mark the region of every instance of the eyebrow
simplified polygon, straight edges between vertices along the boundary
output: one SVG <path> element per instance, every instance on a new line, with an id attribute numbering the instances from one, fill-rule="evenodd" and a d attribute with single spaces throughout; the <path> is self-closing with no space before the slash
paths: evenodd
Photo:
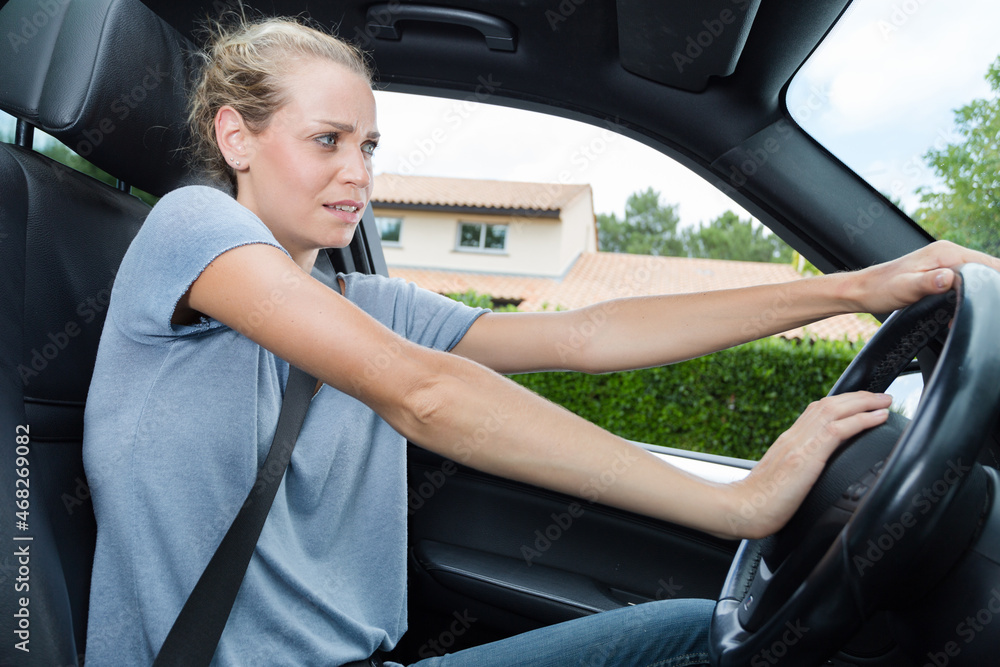
<path id="1" fill-rule="evenodd" d="M 329 125 L 341 131 L 349 134 L 356 131 L 356 126 L 345 123 L 328 120 L 319 119 L 318 122 L 324 124 Z M 367 134 L 367 139 L 377 139 L 381 136 L 379 132 L 373 131 Z"/>

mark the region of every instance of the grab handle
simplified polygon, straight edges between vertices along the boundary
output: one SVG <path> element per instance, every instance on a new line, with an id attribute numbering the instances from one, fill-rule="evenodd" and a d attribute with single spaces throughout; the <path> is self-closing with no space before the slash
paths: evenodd
<path id="1" fill-rule="evenodd" d="M 421 21 L 461 25 L 475 29 L 484 36 L 488 49 L 502 51 L 512 51 L 516 49 L 515 29 L 511 23 L 503 19 L 489 15 L 457 8 L 393 3 L 373 5 L 367 10 L 366 25 L 368 34 L 380 39 L 398 40 L 402 37 L 397 24 L 401 21 Z"/>

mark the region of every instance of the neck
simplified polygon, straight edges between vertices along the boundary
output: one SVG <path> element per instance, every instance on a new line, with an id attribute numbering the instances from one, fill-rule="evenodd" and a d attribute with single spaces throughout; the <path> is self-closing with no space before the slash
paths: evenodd
<path id="1" fill-rule="evenodd" d="M 312 272 L 319 250 L 315 249 L 300 251 L 294 251 L 286 247 L 294 262 L 308 274 Z"/>
<path id="2" fill-rule="evenodd" d="M 308 274 L 312 271 L 319 250 L 317 248 L 301 249 L 297 249 L 292 247 L 276 234 L 275 235 L 276 240 L 282 245 L 292 258 L 294 262 Z M 246 194 L 246 188 L 240 189 L 238 187 L 236 201 L 253 213 L 274 233 L 274 229 L 269 226 L 257 212 L 257 208 L 252 198 Z"/>

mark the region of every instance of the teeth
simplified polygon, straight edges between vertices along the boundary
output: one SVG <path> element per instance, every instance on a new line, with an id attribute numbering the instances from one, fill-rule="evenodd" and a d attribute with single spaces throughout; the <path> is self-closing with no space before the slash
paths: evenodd
<path id="1" fill-rule="evenodd" d="M 358 208 L 354 206 L 346 205 L 336 205 L 332 207 L 336 210 L 339 210 L 351 212 L 354 212 L 358 210 Z"/>

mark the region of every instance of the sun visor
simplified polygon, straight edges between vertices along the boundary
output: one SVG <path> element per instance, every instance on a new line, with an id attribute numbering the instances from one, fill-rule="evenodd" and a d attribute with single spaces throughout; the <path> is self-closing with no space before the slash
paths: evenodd
<path id="1" fill-rule="evenodd" d="M 704 90 L 711 76 L 722 77 L 733 74 L 761 0 L 684 0 L 668 2 L 661 0 L 617 0 L 618 33 L 621 63 L 626 70 L 643 77 L 675 88 L 696 92 Z"/>

